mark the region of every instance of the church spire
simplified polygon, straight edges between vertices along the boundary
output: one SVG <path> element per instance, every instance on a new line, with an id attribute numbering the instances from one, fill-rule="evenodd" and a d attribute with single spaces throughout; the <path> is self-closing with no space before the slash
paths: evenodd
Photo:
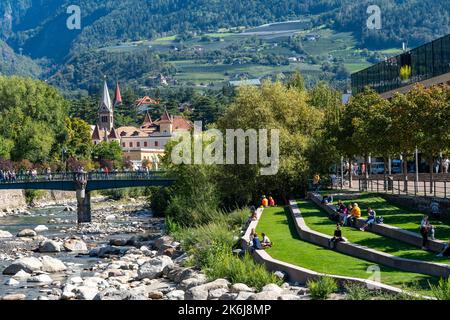
<path id="1" fill-rule="evenodd" d="M 111 113 L 112 109 L 111 98 L 110 98 L 108 86 L 106 81 L 105 79 L 102 93 L 102 97 L 100 102 L 99 111 L 101 112 L 110 111 Z"/>
<path id="2" fill-rule="evenodd" d="M 114 126 L 114 114 L 108 87 L 106 80 L 105 79 L 103 88 L 102 95 L 99 105 L 99 122 L 98 124 L 100 129 L 109 132 Z"/>
<path id="3" fill-rule="evenodd" d="M 115 96 L 114 98 L 113 107 L 115 107 L 121 104 L 122 104 L 122 99 L 120 90 L 119 83 L 117 80 L 116 83 Z"/>

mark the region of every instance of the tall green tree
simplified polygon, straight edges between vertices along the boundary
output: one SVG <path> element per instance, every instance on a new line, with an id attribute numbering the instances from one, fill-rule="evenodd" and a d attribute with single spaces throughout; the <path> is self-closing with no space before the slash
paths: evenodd
<path id="1" fill-rule="evenodd" d="M 61 146 L 66 137 L 65 119 L 67 115 L 68 107 L 68 103 L 58 92 L 55 88 L 49 86 L 43 82 L 26 78 L 16 77 L 4 77 L 0 76 L 0 130 L 2 137 L 11 142 L 10 155 L 11 159 L 16 161 L 26 159 L 35 162 L 43 162 L 54 158 L 58 158 L 61 153 Z"/>
<path id="2" fill-rule="evenodd" d="M 91 129 L 88 123 L 83 120 L 79 118 L 66 118 L 67 139 L 64 145 L 66 153 L 66 157 L 73 157 L 79 159 L 90 159 L 93 146 L 92 142 L 91 133 Z"/>

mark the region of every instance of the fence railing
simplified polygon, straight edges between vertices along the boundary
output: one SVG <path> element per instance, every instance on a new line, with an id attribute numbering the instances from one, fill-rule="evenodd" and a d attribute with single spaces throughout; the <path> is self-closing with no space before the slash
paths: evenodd
<path id="1" fill-rule="evenodd" d="M 396 179 L 390 176 L 386 179 L 371 178 L 367 179 L 359 179 L 355 182 L 359 191 L 365 191 L 383 193 L 387 193 L 403 195 L 409 195 L 427 197 L 450 198 L 450 181 L 444 180 L 420 180 L 418 181 L 414 180 Z"/>
<path id="2" fill-rule="evenodd" d="M 31 174 L 0 175 L 0 184 L 25 183 L 45 182 L 54 181 L 66 181 L 89 180 L 93 181 L 104 180 L 157 180 L 170 179 L 170 178 L 165 171 L 154 171 L 144 172 L 137 171 L 129 172 L 122 171 L 118 172 L 111 172 L 107 173 L 103 172 L 66 172 L 47 174 L 39 174 L 35 175 Z"/>

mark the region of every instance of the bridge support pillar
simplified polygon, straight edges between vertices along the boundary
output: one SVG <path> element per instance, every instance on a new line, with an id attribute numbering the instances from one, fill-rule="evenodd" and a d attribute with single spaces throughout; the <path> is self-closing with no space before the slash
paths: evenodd
<path id="1" fill-rule="evenodd" d="M 91 201 L 90 192 L 89 192 L 84 189 L 80 189 L 76 191 L 77 201 L 77 207 L 78 223 L 87 223 L 91 222 Z"/>
<path id="2" fill-rule="evenodd" d="M 78 219 L 78 223 L 87 223 L 91 222 L 91 201 L 90 192 L 86 191 L 87 183 L 87 174 L 78 174 L 75 179 L 76 184 L 77 210 Z"/>

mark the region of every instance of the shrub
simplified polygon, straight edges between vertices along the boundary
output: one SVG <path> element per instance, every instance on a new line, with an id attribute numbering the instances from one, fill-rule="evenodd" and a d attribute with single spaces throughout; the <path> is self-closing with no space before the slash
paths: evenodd
<path id="1" fill-rule="evenodd" d="M 164 213 L 168 205 L 169 197 L 169 193 L 167 188 L 153 187 L 149 187 L 147 191 L 149 194 L 149 199 L 151 208 L 155 216 L 164 216 Z"/>
<path id="2" fill-rule="evenodd" d="M 217 213 L 215 222 L 196 227 L 179 229 L 172 234 L 181 241 L 183 247 L 190 255 L 189 265 L 201 268 L 205 273 L 209 279 L 226 278 L 233 283 L 244 283 L 250 286 L 260 289 L 265 285 L 271 283 L 281 284 L 281 280 L 277 278 L 274 274 L 267 271 L 264 266 L 254 262 L 251 256 L 245 255 L 242 259 L 232 254 L 232 250 L 236 243 L 236 238 L 240 225 L 232 225 L 231 221 L 240 221 L 241 213 L 236 212 L 230 215 L 226 215 L 222 213 Z M 171 225 L 176 225 L 171 218 L 168 218 Z"/>
<path id="3" fill-rule="evenodd" d="M 43 198 L 46 194 L 46 191 L 42 190 L 36 190 L 28 189 L 30 190 L 25 190 L 25 199 L 27 204 L 29 205 L 33 205 L 35 201 L 36 201 Z"/>
<path id="4" fill-rule="evenodd" d="M 347 283 L 344 287 L 345 290 L 347 295 L 346 296 L 347 300 L 366 300 L 372 297 L 372 293 L 364 286 L 359 284 Z"/>
<path id="5" fill-rule="evenodd" d="M 206 275 L 211 279 L 226 278 L 233 283 L 244 283 L 259 290 L 266 285 L 270 283 L 274 283 L 281 285 L 282 281 L 272 273 L 267 271 L 263 265 L 257 264 L 249 254 L 245 254 L 244 258 L 239 258 L 231 253 L 229 249 L 225 251 L 217 251 L 215 256 L 210 256 L 209 266 L 205 270 Z"/>
<path id="6" fill-rule="evenodd" d="M 441 278 L 438 284 L 436 285 L 429 284 L 432 294 L 437 300 L 450 300 L 450 278 L 445 279 Z"/>
<path id="7" fill-rule="evenodd" d="M 165 220 L 165 222 L 167 233 L 172 234 L 176 234 L 176 233 L 181 231 L 181 229 L 179 225 L 174 220 L 169 217 L 168 216 Z"/>
<path id="8" fill-rule="evenodd" d="M 317 280 L 309 280 L 307 283 L 308 289 L 309 287 L 310 294 L 313 299 L 319 300 L 323 300 L 327 299 L 330 295 L 332 293 L 336 291 L 337 290 L 337 286 L 336 282 L 333 278 L 324 276 L 322 277 L 321 277 Z"/>

